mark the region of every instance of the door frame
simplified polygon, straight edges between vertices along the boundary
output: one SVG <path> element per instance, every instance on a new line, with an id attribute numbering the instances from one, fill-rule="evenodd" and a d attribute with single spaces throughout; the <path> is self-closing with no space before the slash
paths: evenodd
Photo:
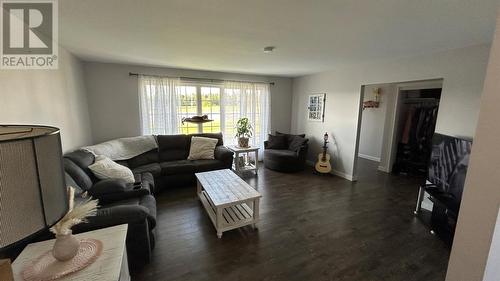
<path id="1" fill-rule="evenodd" d="M 385 132 L 385 126 L 389 125 L 390 126 L 388 138 L 383 140 L 383 147 L 386 141 L 390 141 L 387 151 L 384 152 L 382 148 L 381 161 L 378 170 L 388 173 L 392 172 L 392 166 L 395 160 L 397 147 L 396 141 L 397 137 L 396 132 L 398 125 L 400 110 L 399 106 L 402 99 L 400 94 L 402 90 L 414 90 L 418 89 L 441 88 L 443 93 L 445 83 L 444 78 L 431 78 L 431 79 L 396 82 L 377 83 L 361 85 L 358 112 L 358 120 L 357 124 L 356 137 L 353 166 L 353 181 L 357 181 L 357 172 L 359 148 L 361 132 L 361 128 L 363 109 L 363 104 L 365 87 L 371 85 L 394 85 L 396 88 L 396 94 L 394 102 L 392 105 L 392 115 L 390 117 L 387 113 L 384 119 L 391 118 L 391 121 L 388 125 L 385 121 L 384 132 Z M 384 159 L 386 166 L 381 165 Z M 388 104 L 387 110 L 391 105 Z"/>

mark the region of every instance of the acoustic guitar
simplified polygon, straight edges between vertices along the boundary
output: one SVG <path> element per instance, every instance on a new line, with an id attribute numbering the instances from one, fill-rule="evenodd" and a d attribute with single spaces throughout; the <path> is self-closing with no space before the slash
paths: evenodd
<path id="1" fill-rule="evenodd" d="M 324 139 L 323 152 L 318 155 L 318 160 L 315 166 L 316 171 L 320 173 L 330 173 L 331 171 L 330 156 L 327 152 L 328 135 L 326 132 L 324 135 Z"/>

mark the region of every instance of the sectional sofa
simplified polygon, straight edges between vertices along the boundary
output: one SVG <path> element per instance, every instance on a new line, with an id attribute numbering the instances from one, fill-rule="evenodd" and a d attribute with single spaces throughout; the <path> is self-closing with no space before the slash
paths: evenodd
<path id="1" fill-rule="evenodd" d="M 168 188 L 183 186 L 193 186 L 195 182 L 194 173 L 219 169 L 231 168 L 234 153 L 224 147 L 222 134 L 164 135 L 155 136 L 159 148 L 144 153 L 128 160 L 116 162 L 128 167 L 133 171 L 136 182 L 141 182 L 140 189 L 119 179 L 98 180 L 90 170 L 88 166 L 94 163 L 95 157 L 92 153 L 81 149 L 65 154 L 63 158 L 67 185 L 75 187 L 77 200 L 82 200 L 88 195 L 100 200 L 100 207 L 96 216 L 90 217 L 88 223 L 78 225 L 74 229 L 74 233 L 83 232 L 125 223 L 129 226 L 126 243 L 131 267 L 137 267 L 149 262 L 155 242 L 156 212 L 156 202 L 155 197 Z M 218 142 L 215 151 L 215 159 L 209 160 L 187 160 L 191 143 L 191 137 L 198 136 L 217 138 Z"/>

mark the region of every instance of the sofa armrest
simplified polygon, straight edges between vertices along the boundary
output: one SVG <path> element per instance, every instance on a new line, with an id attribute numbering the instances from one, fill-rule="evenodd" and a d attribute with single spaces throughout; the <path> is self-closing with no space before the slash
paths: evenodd
<path id="1" fill-rule="evenodd" d="M 135 189 L 133 185 L 125 183 L 123 180 L 117 179 L 106 179 L 98 182 L 91 187 L 88 192 L 91 197 L 99 200 L 100 204 L 104 204 L 126 199 L 135 198 L 150 194 L 150 191 L 148 187 L 143 187 Z"/>
<path id="2" fill-rule="evenodd" d="M 308 144 L 303 144 L 305 145 L 301 145 L 297 151 L 296 150 L 297 156 L 300 158 L 304 158 L 304 160 L 307 156 L 308 146 Z"/>
<path id="3" fill-rule="evenodd" d="M 154 243 L 154 238 L 147 208 L 140 206 L 124 206 L 114 206 L 100 209 L 97 216 L 89 217 L 87 223 L 82 223 L 75 226 L 72 228 L 74 234 L 91 231 L 122 224 L 128 224 L 128 228 L 126 242 L 127 252 L 129 256 L 129 265 L 140 266 L 150 261 L 151 253 Z"/>
<path id="4" fill-rule="evenodd" d="M 92 230 L 99 229 L 122 224 L 126 224 L 141 223 L 148 218 L 148 211 L 145 207 L 138 205 L 119 205 L 107 207 L 99 208 L 96 216 L 92 216 L 87 218 L 87 222 L 75 226 L 76 232 L 83 232 Z"/>
<path id="5" fill-rule="evenodd" d="M 98 182 L 92 186 L 89 190 L 89 194 L 93 196 L 97 196 L 105 194 L 117 193 L 124 192 L 126 189 L 126 183 L 124 180 L 118 179 L 105 179 Z"/>
<path id="6" fill-rule="evenodd" d="M 224 162 L 231 162 L 232 164 L 233 158 L 233 152 L 227 148 L 221 145 L 222 146 L 218 146 L 215 148 L 214 155 L 215 159 L 220 160 Z"/>

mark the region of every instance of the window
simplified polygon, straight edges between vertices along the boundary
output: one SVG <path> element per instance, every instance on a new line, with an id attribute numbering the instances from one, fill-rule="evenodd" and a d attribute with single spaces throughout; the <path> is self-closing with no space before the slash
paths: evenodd
<path id="1" fill-rule="evenodd" d="M 180 133 L 184 134 L 201 133 L 210 133 L 223 132 L 225 144 L 236 144 L 235 133 L 235 126 L 238 119 L 244 117 L 248 117 L 254 129 L 254 135 L 251 139 L 251 145 L 262 146 L 267 136 L 269 120 L 269 85 L 262 83 L 230 82 L 218 83 L 196 83 L 167 78 L 156 78 L 141 76 L 140 81 L 140 90 L 142 129 L 143 134 L 173 134 Z M 201 124 L 182 122 L 182 118 L 196 116 L 206 115 L 213 121 Z"/>
<path id="2" fill-rule="evenodd" d="M 178 133 L 186 134 L 197 133 L 199 129 L 197 124 L 190 123 L 186 122 L 183 125 L 181 122 L 182 118 L 191 117 L 198 114 L 198 108 L 197 87 L 193 86 L 178 86 L 179 90 L 180 100 L 177 111 L 179 116 L 179 122 L 178 128 L 180 129 Z"/>

